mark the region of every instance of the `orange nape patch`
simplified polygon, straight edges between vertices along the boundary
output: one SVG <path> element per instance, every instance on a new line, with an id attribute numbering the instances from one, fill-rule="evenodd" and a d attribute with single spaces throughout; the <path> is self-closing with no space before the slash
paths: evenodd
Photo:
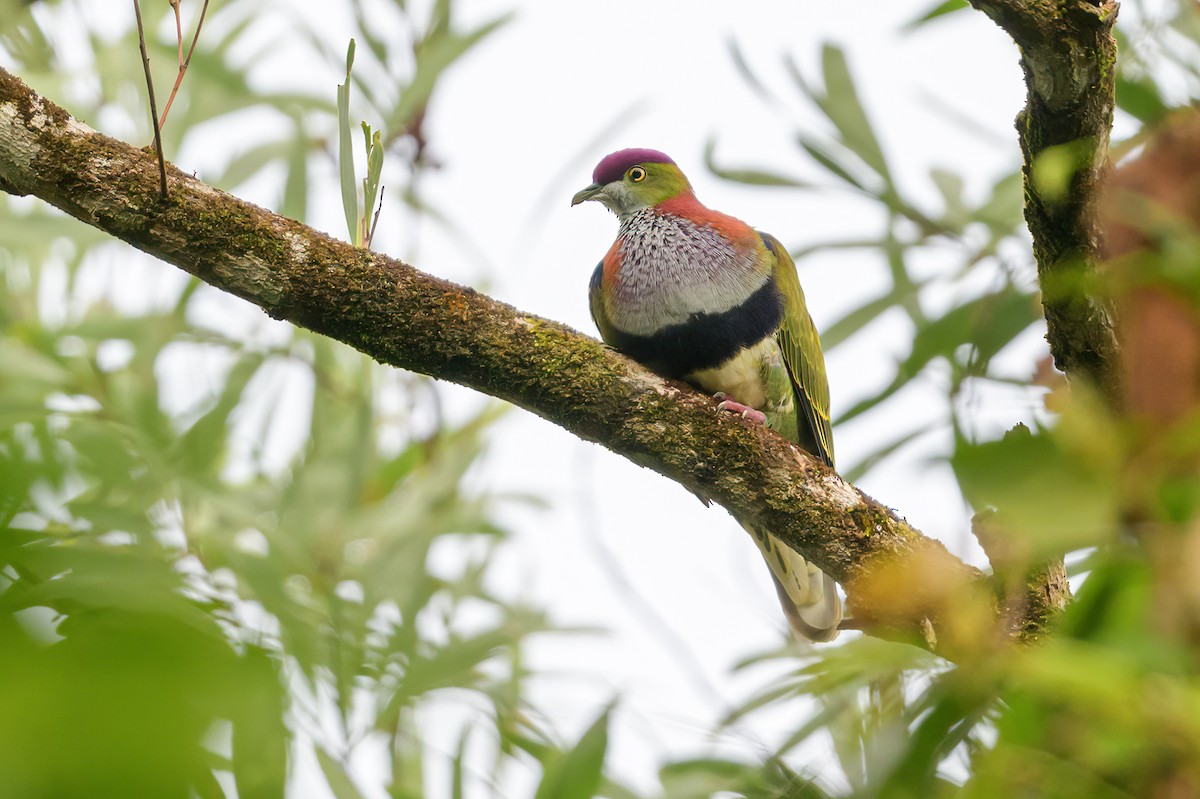
<path id="1" fill-rule="evenodd" d="M 732 216 L 710 209 L 699 202 L 691 192 L 684 192 L 662 202 L 655 206 L 655 212 L 680 217 L 696 224 L 709 227 L 728 240 L 736 247 L 763 247 L 759 235 L 751 226 Z"/>

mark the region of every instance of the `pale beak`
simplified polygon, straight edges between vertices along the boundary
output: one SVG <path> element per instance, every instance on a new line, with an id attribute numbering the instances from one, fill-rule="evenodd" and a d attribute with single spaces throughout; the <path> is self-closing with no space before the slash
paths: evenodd
<path id="1" fill-rule="evenodd" d="M 571 202 L 571 207 L 586 201 L 594 199 L 606 188 L 603 184 L 593 183 L 574 195 Z"/>

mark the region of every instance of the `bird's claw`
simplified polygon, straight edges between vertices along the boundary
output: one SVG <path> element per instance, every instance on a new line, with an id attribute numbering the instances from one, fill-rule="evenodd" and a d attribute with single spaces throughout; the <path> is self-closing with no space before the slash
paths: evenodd
<path id="1" fill-rule="evenodd" d="M 765 424 L 766 420 L 766 415 L 761 411 L 728 398 L 724 393 L 719 392 L 714 396 L 718 399 L 721 400 L 718 405 L 718 410 L 730 412 L 739 414 L 742 418 L 757 424 Z"/>

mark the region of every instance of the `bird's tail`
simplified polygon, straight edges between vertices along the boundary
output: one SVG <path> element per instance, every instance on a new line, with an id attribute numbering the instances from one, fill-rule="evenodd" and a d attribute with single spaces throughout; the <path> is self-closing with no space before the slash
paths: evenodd
<path id="1" fill-rule="evenodd" d="M 838 634 L 838 627 L 843 615 L 843 606 L 833 580 L 777 538 L 764 531 L 747 528 L 763 555 L 771 572 L 782 608 L 793 632 L 798 637 L 816 642 L 832 641 Z"/>

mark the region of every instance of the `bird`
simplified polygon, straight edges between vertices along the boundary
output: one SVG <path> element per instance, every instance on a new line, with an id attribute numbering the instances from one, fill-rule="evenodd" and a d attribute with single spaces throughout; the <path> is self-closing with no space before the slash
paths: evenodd
<path id="1" fill-rule="evenodd" d="M 811 318 L 793 260 L 778 240 L 731 216 L 706 207 L 697 198 L 688 179 L 672 158 L 655 149 L 621 149 L 602 158 L 592 173 L 593 182 L 573 196 L 571 205 L 595 200 L 616 214 L 619 225 L 616 239 L 593 272 L 589 286 L 589 308 L 603 342 L 664 377 L 682 380 L 720 399 L 718 408 L 768 426 L 832 468 L 834 464 L 828 381 L 818 332 Z M 834 580 L 764 528 L 745 524 L 768 565 L 784 614 L 794 635 L 816 643 L 836 638 L 844 610 Z"/>

